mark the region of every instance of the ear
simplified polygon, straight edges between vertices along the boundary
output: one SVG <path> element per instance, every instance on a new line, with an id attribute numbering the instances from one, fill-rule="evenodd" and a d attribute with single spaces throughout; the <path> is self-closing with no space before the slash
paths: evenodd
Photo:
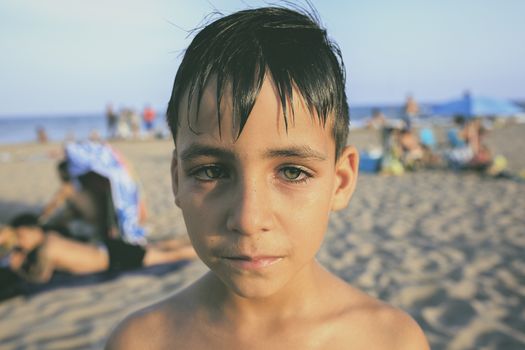
<path id="1" fill-rule="evenodd" d="M 172 156 L 170 172 L 171 172 L 172 192 L 174 196 L 175 202 L 175 204 L 180 208 L 180 204 L 177 196 L 178 192 L 178 166 L 176 149 L 173 150 Z"/>
<path id="2" fill-rule="evenodd" d="M 332 201 L 332 207 L 331 209 L 335 211 L 340 210 L 346 207 L 355 189 L 357 181 L 359 161 L 359 154 L 354 146 L 346 146 L 343 150 L 339 158 L 336 163 L 334 189 L 334 195 Z"/>

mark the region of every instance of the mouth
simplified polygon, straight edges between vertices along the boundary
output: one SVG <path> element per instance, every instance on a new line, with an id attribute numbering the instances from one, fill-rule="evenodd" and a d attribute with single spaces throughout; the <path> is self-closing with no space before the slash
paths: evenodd
<path id="1" fill-rule="evenodd" d="M 284 258 L 281 256 L 251 256 L 239 255 L 237 256 L 226 256 L 222 258 L 228 262 L 228 263 L 238 268 L 245 270 L 256 270 L 266 268 L 271 266 L 277 263 Z"/>

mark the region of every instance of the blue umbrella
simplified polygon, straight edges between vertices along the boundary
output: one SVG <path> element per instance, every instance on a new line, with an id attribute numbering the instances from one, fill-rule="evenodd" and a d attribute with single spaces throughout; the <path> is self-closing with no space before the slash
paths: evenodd
<path id="1" fill-rule="evenodd" d="M 523 112 L 523 109 L 514 103 L 503 99 L 499 99 L 477 96 L 473 96 L 469 93 L 465 93 L 462 98 L 454 100 L 433 106 L 432 111 L 433 115 L 450 116 L 460 115 L 464 117 L 487 116 L 504 116 L 515 115 Z"/>

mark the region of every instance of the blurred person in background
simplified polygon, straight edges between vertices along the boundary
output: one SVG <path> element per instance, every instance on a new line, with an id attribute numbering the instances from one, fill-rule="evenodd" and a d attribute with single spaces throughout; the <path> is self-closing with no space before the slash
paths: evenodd
<path id="1" fill-rule="evenodd" d="M 110 140 L 111 139 L 115 138 L 117 135 L 117 131 L 118 115 L 115 113 L 111 104 L 106 105 L 106 112 L 107 132 L 107 136 Z"/>
<path id="2" fill-rule="evenodd" d="M 143 122 L 146 132 L 147 135 L 150 136 L 152 135 L 153 131 L 154 124 L 156 116 L 155 110 L 149 105 L 144 106 L 143 115 Z"/>
<path id="3" fill-rule="evenodd" d="M 419 107 L 413 96 L 409 94 L 407 97 L 404 107 L 402 119 L 404 123 L 404 129 L 409 130 L 409 132 L 412 128 L 413 121 L 419 114 Z"/>
<path id="4" fill-rule="evenodd" d="M 58 232 L 40 225 L 36 216 L 29 214 L 23 214 L 13 219 L 9 225 L 0 228 L 0 260 L 3 268 L 7 268 L 22 278 L 34 283 L 45 283 L 51 279 L 55 271 L 65 272 L 74 275 L 83 275 L 107 271 L 118 272 L 161 264 L 193 259 L 197 256 L 188 239 L 183 238 L 173 239 L 143 245 L 127 243 L 117 239 L 106 239 L 94 244 L 80 242 L 64 236 Z"/>

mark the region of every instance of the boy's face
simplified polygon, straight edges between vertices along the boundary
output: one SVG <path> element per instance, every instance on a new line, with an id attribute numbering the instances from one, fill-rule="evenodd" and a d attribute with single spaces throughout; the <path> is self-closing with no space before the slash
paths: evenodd
<path id="1" fill-rule="evenodd" d="M 294 118 L 289 117 L 288 131 L 286 131 L 280 103 L 271 82 L 266 79 L 243 131 L 238 138 L 232 119 L 231 105 L 223 102 L 220 137 L 216 114 L 217 109 L 214 83 L 207 86 L 201 103 L 198 118 L 191 116 L 192 132 L 186 121 L 185 103 L 181 104 L 181 123 L 176 140 L 176 150 L 172 164 L 173 188 L 177 204 L 182 210 L 189 235 L 196 251 L 205 264 L 234 292 L 245 297 L 262 297 L 271 295 L 308 274 L 327 228 L 330 211 L 345 207 L 354 188 L 357 172 L 357 154 L 353 148 L 346 148 L 336 163 L 335 156 L 335 145 L 330 128 L 321 126 L 317 118 L 312 118 L 302 100 L 295 93 Z M 222 100 L 228 102 L 228 94 Z"/>

